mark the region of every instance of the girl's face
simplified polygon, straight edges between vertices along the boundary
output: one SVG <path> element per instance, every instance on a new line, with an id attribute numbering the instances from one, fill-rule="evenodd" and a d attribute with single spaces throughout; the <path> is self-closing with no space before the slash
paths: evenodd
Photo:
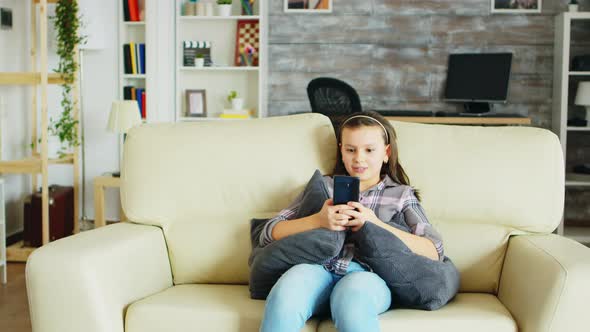
<path id="1" fill-rule="evenodd" d="M 355 128 L 344 128 L 342 132 L 342 141 L 340 147 L 344 166 L 349 175 L 359 177 L 361 184 L 360 189 L 363 191 L 380 182 L 380 171 L 383 164 L 388 160 L 390 152 L 390 145 L 385 145 L 382 128 L 378 126 L 362 126 Z"/>

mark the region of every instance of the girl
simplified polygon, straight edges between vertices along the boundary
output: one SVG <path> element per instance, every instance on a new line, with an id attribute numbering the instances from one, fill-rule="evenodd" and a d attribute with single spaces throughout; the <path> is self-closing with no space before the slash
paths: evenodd
<path id="1" fill-rule="evenodd" d="M 376 112 L 362 112 L 351 115 L 342 122 L 338 134 L 337 162 L 333 174 L 360 177 L 360 202 L 350 202 L 345 205 L 334 205 L 329 198 L 318 213 L 299 219 L 291 219 L 299 207 L 300 197 L 287 208 L 267 223 L 261 234 L 260 244 L 265 245 L 293 234 L 321 227 L 334 231 L 357 231 L 369 222 L 385 229 L 395 235 L 416 254 L 435 260 L 442 260 L 444 256 L 441 237 L 428 221 L 420 204 L 418 194 L 409 184 L 408 178 L 399 162 L 395 131 L 388 121 Z M 322 265 L 303 264 L 295 265 L 280 277 L 267 297 L 261 332 L 299 331 L 312 315 L 330 312 L 338 331 L 379 331 L 378 315 L 391 306 L 391 294 L 384 281 L 365 264 L 355 258 L 354 244 L 345 242 L 340 254 Z M 324 182 L 333 198 L 333 177 L 324 176 Z"/>

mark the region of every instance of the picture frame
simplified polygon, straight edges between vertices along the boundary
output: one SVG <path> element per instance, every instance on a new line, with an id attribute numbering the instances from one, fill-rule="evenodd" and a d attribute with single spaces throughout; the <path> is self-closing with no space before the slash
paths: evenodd
<path id="1" fill-rule="evenodd" d="M 310 14 L 315 13 L 331 13 L 333 5 L 333 0 L 284 0 L 284 13 L 308 13 Z"/>
<path id="2" fill-rule="evenodd" d="M 259 52 L 260 46 L 259 44 L 260 36 L 259 20 L 241 19 L 237 21 L 234 63 L 235 66 L 259 66 Z M 248 44 L 255 50 L 253 55 L 247 56 L 243 51 Z"/>
<path id="3" fill-rule="evenodd" d="M 206 96 L 206 89 L 188 89 L 185 91 L 186 103 L 186 107 L 185 116 L 190 117 L 207 117 Z"/>
<path id="4" fill-rule="evenodd" d="M 514 13 L 518 14 L 535 13 L 541 13 L 542 7 L 542 0 L 491 0 L 491 13 Z"/>

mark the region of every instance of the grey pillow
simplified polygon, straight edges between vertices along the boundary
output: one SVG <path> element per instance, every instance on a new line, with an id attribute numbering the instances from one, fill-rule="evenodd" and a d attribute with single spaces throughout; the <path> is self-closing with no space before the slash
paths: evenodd
<path id="1" fill-rule="evenodd" d="M 331 259 L 339 254 L 344 242 L 345 236 L 344 232 L 331 231 L 324 228 L 320 228 L 292 235 L 272 243 L 262 248 L 259 245 L 260 234 L 264 226 L 269 219 L 251 219 L 251 237 L 252 251 L 249 259 L 250 271 L 250 279 L 249 286 L 251 298 L 256 299 L 265 299 L 272 288 L 281 275 L 294 265 L 301 264 L 321 264 Z M 320 172 L 316 170 L 303 191 L 302 204 L 293 219 L 305 217 L 319 212 L 329 195 Z"/>
<path id="2" fill-rule="evenodd" d="M 443 261 L 435 261 L 412 252 L 400 239 L 390 232 L 368 221 L 364 226 L 350 236 L 355 245 L 355 258 L 369 265 L 386 283 L 392 294 L 392 306 L 396 307 L 429 310 L 435 310 L 443 306 L 453 298 L 458 291 L 460 282 L 460 274 L 450 259 L 446 256 Z"/>

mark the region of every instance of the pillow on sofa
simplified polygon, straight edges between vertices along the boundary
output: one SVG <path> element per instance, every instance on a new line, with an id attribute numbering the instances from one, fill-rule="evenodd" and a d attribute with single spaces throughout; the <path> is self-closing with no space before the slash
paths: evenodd
<path id="1" fill-rule="evenodd" d="M 311 264 L 321 264 L 338 255 L 343 245 L 345 237 L 345 232 L 330 231 L 324 228 L 320 228 L 292 235 L 271 243 L 264 247 L 259 247 L 259 237 L 264 226 L 270 219 L 251 219 L 251 235 L 252 251 L 249 259 L 250 271 L 249 286 L 251 298 L 256 299 L 265 299 L 274 285 L 281 275 L 294 265 L 306 263 Z M 294 219 L 305 217 L 319 212 L 329 195 L 320 172 L 316 170 L 303 192 L 302 203 Z"/>
<path id="2" fill-rule="evenodd" d="M 386 283 L 392 294 L 392 307 L 410 308 L 428 310 L 435 310 L 443 306 L 455 296 L 459 288 L 460 276 L 458 271 L 450 259 L 446 256 L 443 261 L 435 261 L 423 256 L 413 253 L 398 237 L 386 230 L 370 222 L 366 222 L 364 226 L 350 235 L 355 244 L 355 257 L 370 266 L 376 274 L 380 276 Z"/>

